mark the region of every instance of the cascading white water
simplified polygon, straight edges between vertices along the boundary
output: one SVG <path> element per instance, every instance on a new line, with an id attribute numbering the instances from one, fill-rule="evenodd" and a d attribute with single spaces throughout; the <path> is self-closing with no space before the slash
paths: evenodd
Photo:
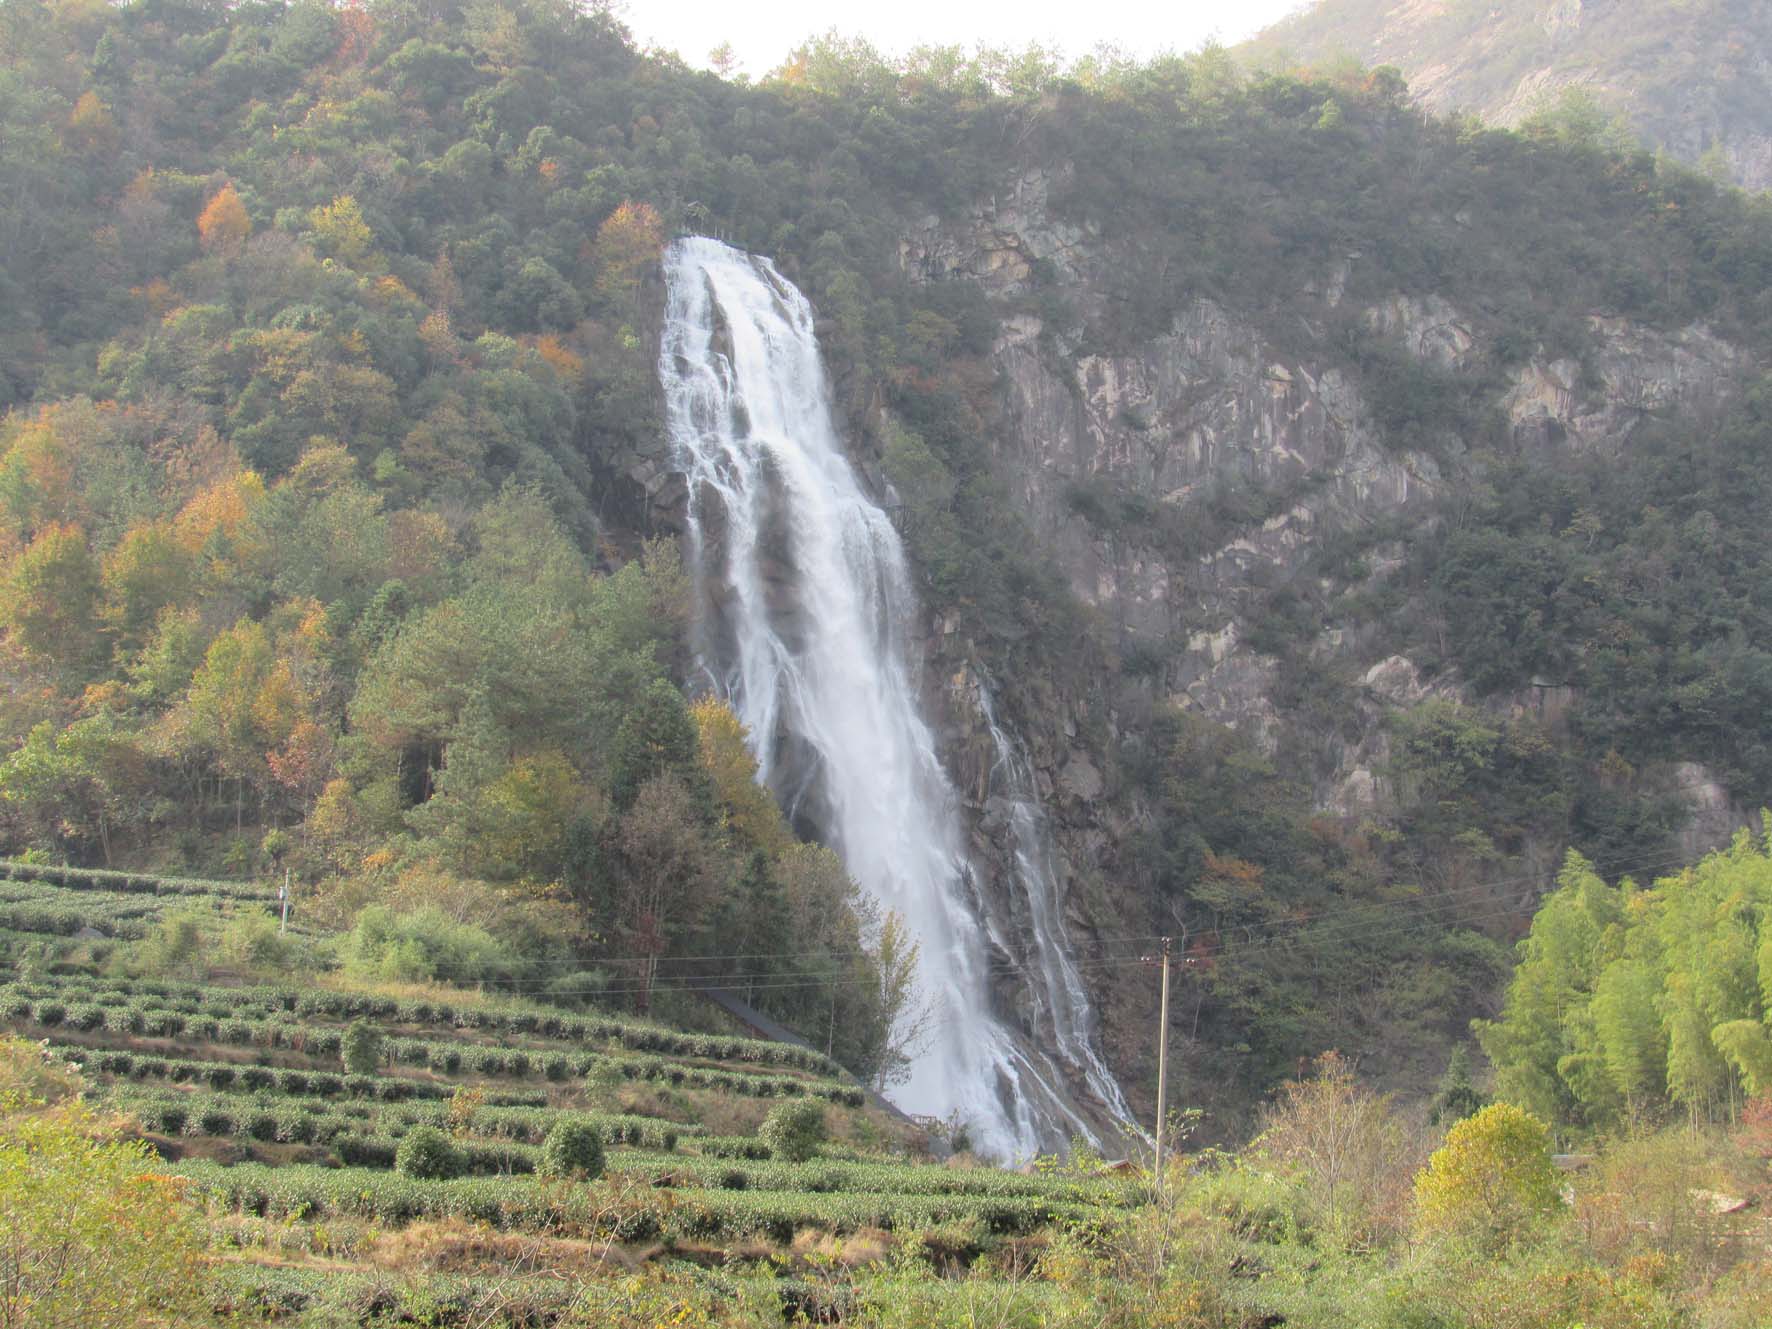
<path id="1" fill-rule="evenodd" d="M 1087 990 L 1074 958 L 1063 914 L 1054 846 L 1047 820 L 1039 803 L 1032 764 L 1022 743 L 999 724 L 990 691 L 980 679 L 977 687 L 980 708 L 990 731 L 995 756 L 986 793 L 1005 800 L 1013 849 L 1014 878 L 1018 889 L 1010 899 L 1025 912 L 1025 918 L 1013 920 L 1025 936 L 1034 981 L 1029 984 L 1036 1030 L 1048 1040 L 1059 1059 L 1079 1073 L 1090 1091 L 1118 1122 L 1134 1129 L 1135 1119 L 1117 1082 L 1095 1047 L 1095 1018 Z"/>
<path id="2" fill-rule="evenodd" d="M 986 937 L 970 891 L 956 799 L 919 708 L 909 634 L 916 610 L 901 544 L 887 516 L 864 493 L 837 437 L 807 301 L 770 263 L 708 238 L 673 242 L 665 258 L 669 302 L 659 361 L 668 428 L 688 483 L 688 528 L 699 589 L 704 665 L 748 729 L 763 781 L 833 845 L 861 886 L 904 920 L 921 945 L 920 978 L 925 995 L 939 1004 L 931 1038 L 893 1098 L 911 1112 L 966 1121 L 976 1146 L 1003 1157 L 1025 1156 L 1090 1131 L 1050 1058 L 991 1012 Z M 1066 1037 L 1087 1048 L 1087 1031 L 1067 1029 Z"/>

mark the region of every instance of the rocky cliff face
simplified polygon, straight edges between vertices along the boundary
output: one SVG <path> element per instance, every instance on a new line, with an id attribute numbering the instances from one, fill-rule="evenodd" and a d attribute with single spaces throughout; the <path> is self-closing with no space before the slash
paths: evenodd
<path id="1" fill-rule="evenodd" d="M 1001 473 L 1079 597 L 1117 629 L 1123 643 L 1161 651 L 1162 683 L 1172 698 L 1275 748 L 1288 720 L 1271 703 L 1273 660 L 1251 644 L 1244 614 L 1252 589 L 1273 587 L 1305 574 L 1314 544 L 1328 533 L 1362 526 L 1429 521 L 1433 500 L 1470 476 L 1461 439 L 1435 439 L 1432 449 L 1399 448 L 1381 435 L 1353 374 L 1324 345 L 1318 355 L 1279 349 L 1255 323 L 1205 299 L 1179 312 L 1170 330 L 1139 346 L 1109 354 L 1079 350 L 1026 313 L 1007 317 L 992 356 L 1002 395 L 995 446 Z M 1590 318 L 1598 350 L 1586 360 L 1528 358 L 1494 394 L 1514 444 L 1522 448 L 1620 449 L 1646 419 L 1712 409 L 1733 390 L 1749 359 L 1700 325 L 1663 333 L 1620 318 Z M 900 246 L 905 268 L 929 279 L 970 278 L 1004 302 L 1024 293 L 1036 264 L 1047 263 L 1088 317 L 1094 270 L 1110 259 L 1045 211 L 1045 175 L 1024 177 L 1010 197 L 956 225 L 931 218 Z M 1442 297 L 1399 294 L 1356 312 L 1363 323 L 1424 361 L 1455 370 L 1482 349 L 1470 321 Z M 1312 647 L 1354 673 L 1372 713 L 1457 689 L 1456 679 L 1424 685 L 1407 659 L 1387 653 L 1377 635 L 1348 627 L 1332 629 Z M 1136 530 L 1104 532 L 1081 499 L 1095 491 L 1142 497 L 1168 511 L 1182 529 L 1219 532 L 1183 556 Z M 1350 746 L 1317 783 L 1322 806 L 1348 812 L 1375 797 L 1370 743 Z M 1306 327 L 1342 306 L 1349 262 L 1298 296 Z M 1209 497 L 1229 491 L 1260 495 L 1263 517 L 1241 524 L 1212 515 Z M 1395 570 L 1397 550 L 1380 546 L 1369 561 L 1374 582 Z"/>
<path id="2" fill-rule="evenodd" d="M 1003 198 L 958 222 L 929 218 L 902 239 L 900 262 L 919 279 L 977 281 L 1006 311 L 992 355 L 1000 395 L 992 445 L 1000 474 L 1073 588 L 1128 652 L 1154 657 L 1149 683 L 1165 698 L 1251 736 L 1266 753 L 1299 760 L 1321 810 L 1353 820 L 1386 810 L 1387 715 L 1435 696 L 1469 701 L 1455 671 L 1425 676 L 1378 620 L 1333 622 L 1308 644 L 1309 657 L 1354 685 L 1334 735 L 1314 734 L 1276 699 L 1278 659 L 1263 649 L 1254 613 L 1264 591 L 1314 576 L 1313 551 L 1338 531 L 1431 529 L 1442 499 L 1481 471 L 1462 438 L 1433 438 L 1412 449 L 1384 437 L 1358 381 L 1321 334 L 1331 317 L 1354 318 L 1422 362 L 1457 371 L 1486 350 L 1473 323 L 1443 297 L 1400 293 L 1358 309 L 1344 308 L 1351 258 L 1299 293 L 1297 312 L 1310 334 L 1283 347 L 1254 320 L 1205 299 L 1177 311 L 1171 328 L 1139 345 L 1103 352 L 1025 312 L 1025 296 L 1043 271 L 1089 322 L 1101 265 L 1113 261 L 1084 233 L 1046 210 L 1047 176 L 1034 173 Z M 1700 325 L 1667 332 L 1597 315 L 1589 321 L 1595 350 L 1581 361 L 1535 354 L 1494 380 L 1490 397 L 1514 448 L 1623 450 L 1647 419 L 1715 410 L 1751 367 L 1747 356 Z M 1018 707 L 1061 847 L 1075 928 L 1112 930 L 1096 865 L 1123 827 L 1113 824 L 1111 746 L 1127 738 L 1111 684 L 1100 682 Z M 983 790 L 990 749 L 969 683 L 972 649 L 962 618 L 935 624 L 931 657 L 945 682 L 949 750 L 963 790 Z M 1684 794 L 1693 812 L 1681 848 L 1695 854 L 1721 844 L 1747 818 L 1706 769 L 1688 763 L 1639 777 Z M 1519 695 L 1483 702 L 1494 712 L 1529 710 L 1553 727 L 1568 696 L 1550 680 Z M 1403 565 L 1401 542 L 1379 542 L 1366 553 L 1362 576 L 1374 590 Z M 1092 494 L 1135 500 L 1156 515 L 1117 529 L 1090 506 Z M 998 848 L 1002 829 L 981 796 L 972 804 L 980 849 Z M 1556 847 L 1544 846 L 1540 866 L 1554 872 Z M 1226 495 L 1258 496 L 1254 505 L 1223 502 Z"/>

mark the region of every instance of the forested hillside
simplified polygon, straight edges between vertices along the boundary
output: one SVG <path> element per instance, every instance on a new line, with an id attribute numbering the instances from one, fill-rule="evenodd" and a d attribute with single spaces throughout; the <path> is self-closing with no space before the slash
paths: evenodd
<path id="1" fill-rule="evenodd" d="M 681 1000 L 682 979 L 721 974 L 865 1075 L 890 1072 L 905 943 L 757 787 L 732 714 L 695 691 L 678 534 L 682 508 L 656 401 L 659 247 L 676 232 L 714 232 L 773 258 L 810 296 L 857 457 L 907 535 L 930 621 L 930 673 L 957 785 L 979 788 L 980 728 L 952 679 L 988 675 L 1041 766 L 1113 1065 L 1142 1105 L 1153 1079 L 1149 974 L 1102 935 L 1175 934 L 1194 954 L 1182 980 L 1184 1076 L 1230 1123 L 1301 1058 L 1341 1045 L 1416 1083 L 1499 989 L 1509 941 L 1570 843 L 1610 871 L 1672 861 L 1687 811 L 1672 770 L 1692 762 L 1743 806 L 1772 796 L 1758 722 L 1771 684 L 1757 466 L 1768 428 L 1751 382 L 1772 335 L 1772 219 L 1762 204 L 1553 118 L 1529 137 L 1425 118 L 1383 72 L 1246 76 L 1219 53 L 1135 67 L 934 51 L 895 67 L 862 47 L 816 42 L 755 86 L 637 54 L 609 12 L 557 6 L 69 4 L 0 5 L 0 601 L 5 849 L 42 860 L 293 878 L 304 915 L 367 937 L 355 962 L 391 977 L 493 982 L 625 1006 Z M 1249 357 L 1165 400 L 1124 396 L 1102 411 L 1101 453 L 1024 465 L 1017 363 L 1064 418 L 1092 419 L 1102 368 L 1164 363 L 1180 329 Z M 1603 442 L 1567 447 L 1558 422 L 1529 435 L 1502 402 L 1526 374 L 1557 372 Z M 1346 434 L 1283 438 L 1281 471 L 1252 456 L 1251 398 Z M 1445 301 L 1458 353 L 1426 351 L 1414 312 Z M 1667 347 L 1694 349 L 1675 392 L 1653 391 Z M 1383 696 L 1369 669 L 1400 656 L 1414 682 Z M 1300 510 L 1315 524 L 1275 559 L 1265 542 Z M 1354 808 L 1335 794 L 1357 764 L 1380 795 Z M 1163 586 L 1137 605 L 1114 581 L 1136 565 Z M 1631 401 L 1614 367 L 1624 345 L 1643 346 Z M 1184 481 L 1142 461 L 1167 449 L 1195 459 Z M 1243 693 L 1201 671 L 1256 660 Z M 978 799 L 974 837 L 988 850 L 1002 828 Z M 1567 690 L 1554 713 L 1521 702 L 1540 686 Z M 1383 481 L 1343 501 L 1349 470 Z"/>
<path id="2" fill-rule="evenodd" d="M 1630 0 L 1494 0 L 1483 4 L 1438 0 L 1408 5 L 1390 0 L 1319 0 L 1260 34 L 1242 49 L 1256 62 L 1306 62 L 1318 68 L 1341 60 L 1398 67 L 1423 103 L 1442 113 L 1469 112 L 1497 124 L 1517 126 L 1558 105 L 1579 110 L 1592 133 L 1634 136 L 1714 175 L 1758 190 L 1772 185 L 1772 80 L 1767 74 L 1772 32 L 1765 9 L 1751 0 Z"/>

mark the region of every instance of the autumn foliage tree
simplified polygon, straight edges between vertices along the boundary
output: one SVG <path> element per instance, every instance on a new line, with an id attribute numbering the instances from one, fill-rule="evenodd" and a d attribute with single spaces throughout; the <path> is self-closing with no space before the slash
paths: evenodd
<path id="1" fill-rule="evenodd" d="M 0 590 L 0 622 L 28 655 L 47 663 L 57 663 L 76 672 L 91 664 L 99 647 L 96 618 L 99 577 L 85 534 L 77 528 L 57 523 L 42 529 L 14 563 Z"/>
<path id="2" fill-rule="evenodd" d="M 65 141 L 78 151 L 90 154 L 102 154 L 114 151 L 119 140 L 119 131 L 114 117 L 95 92 L 88 90 L 79 96 L 69 117 L 65 132 Z"/>
<path id="3" fill-rule="evenodd" d="M 333 199 L 331 203 L 317 207 L 308 216 L 317 247 L 321 252 L 350 267 L 360 267 L 370 257 L 374 241 L 374 234 L 365 219 L 357 199 L 345 193 Z"/>
<path id="4" fill-rule="evenodd" d="M 692 704 L 689 711 L 697 729 L 700 763 L 710 778 L 727 827 L 745 844 L 773 859 L 795 841 L 772 794 L 757 781 L 758 767 L 746 744 L 747 731 L 726 701 L 709 695 Z"/>
<path id="5" fill-rule="evenodd" d="M 238 252 L 251 232 L 251 223 L 242 200 L 233 185 L 229 183 L 211 197 L 198 219 L 197 225 L 202 245 L 205 250 L 226 255 Z"/>
<path id="6" fill-rule="evenodd" d="M 1408 1176 L 1420 1158 L 1413 1137 L 1387 1095 L 1376 1094 L 1358 1081 L 1352 1063 L 1333 1050 L 1316 1059 L 1310 1075 L 1283 1084 L 1262 1116 L 1263 1130 L 1252 1149 L 1302 1185 L 1311 1217 L 1353 1246 L 1401 1227 L 1407 1216 Z"/>
<path id="7" fill-rule="evenodd" d="M 620 204 L 599 227 L 593 249 L 597 271 L 596 288 L 598 295 L 612 306 L 624 309 L 632 303 L 646 268 L 658 260 L 664 241 L 663 222 L 657 210 L 649 204 L 627 200 Z"/>

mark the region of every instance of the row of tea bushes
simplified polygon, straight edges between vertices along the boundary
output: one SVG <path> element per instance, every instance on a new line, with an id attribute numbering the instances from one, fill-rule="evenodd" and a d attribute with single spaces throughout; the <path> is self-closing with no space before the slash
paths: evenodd
<path id="1" fill-rule="evenodd" d="M 146 935 L 150 920 L 140 914 L 128 915 L 122 912 L 72 907 L 53 903 L 0 900 L 0 928 L 13 932 L 47 936 L 72 937 L 86 928 L 113 939 L 136 939 Z"/>
<path id="2" fill-rule="evenodd" d="M 60 1045 L 57 1053 L 99 1075 L 206 1085 L 211 1089 L 261 1093 L 272 1092 L 295 1096 L 370 1098 L 388 1102 L 416 1099 L 444 1100 L 453 1097 L 455 1085 L 393 1076 L 365 1076 L 313 1070 L 242 1065 L 233 1062 L 164 1057 L 120 1051 Z M 545 1106 L 546 1092 L 503 1091 L 488 1100 L 500 1105 Z"/>
<path id="3" fill-rule="evenodd" d="M 248 1099 L 222 1091 L 148 1089 L 125 1085 L 116 1094 L 119 1105 L 139 1118 L 147 1129 L 166 1135 L 250 1136 L 269 1142 L 326 1143 L 342 1134 L 380 1135 L 396 1140 L 414 1125 L 451 1127 L 449 1104 L 318 1098 L 293 1099 L 272 1095 Z M 626 1146 L 669 1154 L 682 1138 L 695 1138 L 699 1126 L 637 1116 L 537 1107 L 481 1106 L 473 1111 L 467 1128 L 472 1137 L 538 1146 L 563 1114 L 595 1124 L 608 1147 Z"/>
<path id="4" fill-rule="evenodd" d="M 368 993 L 266 986 L 231 988 L 148 980 L 53 976 L 9 985 L 0 992 L 16 992 L 30 999 L 55 998 L 67 1003 L 83 1000 L 106 1006 L 158 1001 L 166 1008 L 186 1014 L 244 1018 L 288 1013 L 306 1021 L 367 1019 L 389 1026 L 475 1031 L 504 1038 L 519 1036 L 580 1045 L 612 1042 L 631 1051 L 686 1059 L 779 1067 L 831 1078 L 843 1078 L 843 1068 L 819 1052 L 795 1045 L 733 1036 L 686 1033 L 606 1016 L 582 1016 L 545 1008 L 521 1009 L 427 1000 L 400 1000 Z"/>
<path id="5" fill-rule="evenodd" d="M 433 1329 L 478 1329 L 487 1323 L 487 1307 L 501 1307 L 506 1323 L 541 1326 L 564 1322 L 582 1298 L 577 1280 L 538 1276 L 525 1278 L 509 1275 L 475 1278 L 435 1274 L 396 1283 L 382 1273 L 365 1273 L 231 1261 L 218 1266 L 211 1284 L 211 1308 L 223 1323 L 320 1323 L 330 1325 L 423 1325 Z"/>
<path id="6" fill-rule="evenodd" d="M 753 1237 L 786 1243 L 801 1228 L 845 1234 L 862 1228 L 919 1229 L 944 1223 L 974 1221 L 992 1233 L 1018 1236 L 1059 1221 L 1080 1223 L 1100 1212 L 1091 1206 L 1024 1196 L 933 1196 L 904 1193 L 670 1190 L 623 1183 L 618 1176 L 603 1185 L 550 1182 L 528 1178 L 420 1180 L 376 1169 L 186 1163 L 170 1168 L 224 1208 L 272 1218 L 355 1217 L 389 1225 L 451 1216 L 495 1228 L 632 1241 L 669 1237 L 734 1241 Z"/>
<path id="7" fill-rule="evenodd" d="M 826 1081 L 811 1081 L 781 1076 L 761 1076 L 688 1065 L 661 1057 L 597 1057 L 586 1068 L 586 1073 L 611 1072 L 625 1079 L 668 1083 L 672 1085 L 721 1090 L 751 1097 L 818 1097 L 839 1106 L 858 1108 L 866 1103 L 865 1093 L 856 1086 Z"/>
<path id="8" fill-rule="evenodd" d="M 844 1106 L 859 1107 L 866 1101 L 860 1088 L 836 1082 L 754 1074 L 682 1063 L 659 1057 L 612 1057 L 594 1053 L 533 1053 L 520 1048 L 395 1038 L 382 1044 L 382 1057 L 387 1063 L 428 1069 L 440 1074 L 514 1078 L 540 1077 L 556 1083 L 595 1073 L 622 1079 L 666 1083 L 675 1086 L 717 1090 L 746 1097 L 763 1098 L 811 1096 Z M 344 1033 L 339 1029 L 310 1029 L 293 1023 L 187 1018 L 176 1014 L 84 1005 L 71 1008 L 56 1000 L 27 1001 L 15 994 L 0 994 L 0 1019 L 16 1024 L 33 1023 L 45 1029 L 67 1027 L 78 1031 L 171 1038 L 185 1036 L 204 1043 L 290 1051 L 327 1060 L 339 1057 Z M 136 1074 L 102 1064 L 97 1068 L 107 1073 Z"/>
<path id="9" fill-rule="evenodd" d="M 106 891 L 122 894 L 145 894 L 163 896 L 213 896 L 239 900 L 271 902 L 277 900 L 277 887 L 263 883 L 190 878 L 134 872 L 26 863 L 18 860 L 0 859 L 0 880 L 41 883 L 66 890 L 87 891 Z"/>
<path id="10" fill-rule="evenodd" d="M 735 1161 L 709 1157 L 628 1155 L 621 1164 L 622 1170 L 654 1187 L 888 1195 L 1019 1197 L 1121 1207 L 1146 1199 L 1148 1189 L 1114 1179 L 1018 1173 L 994 1168 L 959 1169 L 878 1162 L 852 1162 L 818 1158 L 802 1163 L 774 1161 Z"/>

